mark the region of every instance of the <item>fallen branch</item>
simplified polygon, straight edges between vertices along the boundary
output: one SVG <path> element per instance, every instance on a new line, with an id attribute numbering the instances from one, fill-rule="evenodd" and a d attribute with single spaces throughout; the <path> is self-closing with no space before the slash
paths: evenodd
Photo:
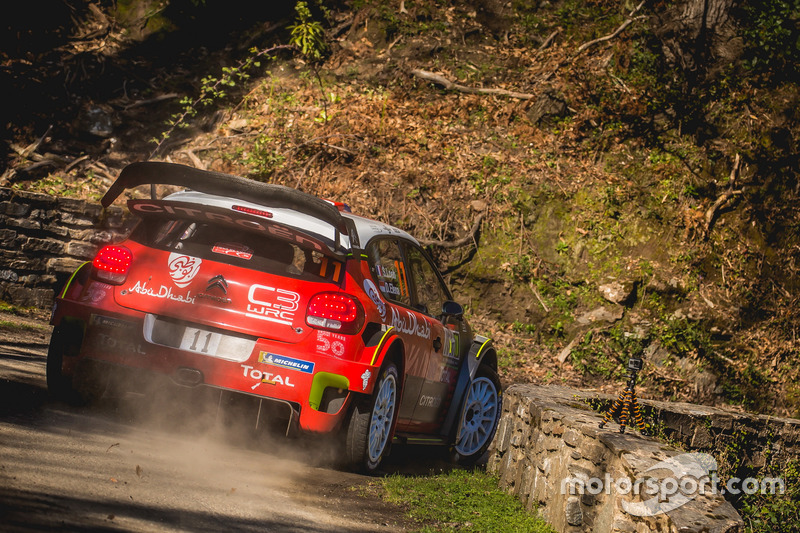
<path id="1" fill-rule="evenodd" d="M 285 158 L 292 153 L 299 151 L 300 149 L 327 138 L 337 137 L 354 138 L 356 136 L 352 134 L 347 134 L 336 133 L 332 134 L 324 135 L 312 138 L 302 143 L 285 150 L 282 154 Z M 349 153 L 355 155 L 355 152 L 344 148 L 323 142 L 319 142 L 319 144 L 328 147 Z M 354 141 L 366 144 L 362 140 L 355 138 Z"/>
<path id="2" fill-rule="evenodd" d="M 106 165 L 99 161 L 94 161 L 88 166 L 94 173 L 94 174 L 102 179 L 107 183 L 112 183 L 116 180 L 117 176 L 114 172 L 109 169 Z"/>
<path id="3" fill-rule="evenodd" d="M 448 249 L 460 247 L 469 244 L 469 243 L 476 244 L 476 236 L 480 228 L 481 222 L 485 215 L 485 213 L 481 213 L 476 218 L 469 232 L 466 236 L 454 241 L 428 240 L 424 240 L 420 239 L 419 242 L 424 246 L 435 246 Z"/>
<path id="4" fill-rule="evenodd" d="M 200 158 L 190 149 L 186 149 L 177 153 L 182 153 L 186 155 L 191 161 L 194 167 L 202 170 L 206 170 L 207 168 Z"/>
<path id="5" fill-rule="evenodd" d="M 321 142 L 320 144 L 325 147 L 343 152 L 352 155 L 356 155 L 356 152 L 353 151 L 345 148 L 327 143 Z"/>
<path id="6" fill-rule="evenodd" d="M 312 165 L 324 153 L 322 149 L 313 155 L 305 164 L 301 174 L 298 178 L 294 186 L 295 189 L 299 189 L 302 182 L 304 178 L 309 174 L 309 170 Z M 296 172 L 292 172 L 291 175 L 293 176 Z"/>
<path id="7" fill-rule="evenodd" d="M 64 172 L 68 173 L 79 164 L 84 161 L 88 159 L 89 159 L 90 155 L 87 154 L 76 159 L 71 162 L 65 167 Z"/>
<path id="8" fill-rule="evenodd" d="M 532 281 L 529 284 L 529 286 L 532 291 L 539 302 L 542 306 L 545 312 L 549 314 L 550 310 L 544 301 L 538 290 L 535 286 Z"/>
<path id="9" fill-rule="evenodd" d="M 141 106 L 159 102 L 172 99 L 180 97 L 177 93 L 169 93 L 154 97 L 149 99 L 141 100 L 136 101 L 123 107 L 124 110 L 129 110 Z"/>
<path id="10" fill-rule="evenodd" d="M 643 0 L 628 16 L 634 18 L 629 18 L 620 25 L 613 33 L 585 43 L 578 48 L 576 52 L 576 56 L 594 45 L 614 39 L 631 24 L 636 21 L 647 18 L 644 15 L 636 17 L 632 17 L 636 13 L 643 7 L 645 2 Z"/>
<path id="11" fill-rule="evenodd" d="M 534 95 L 527 93 L 522 93 L 498 89 L 477 88 L 466 86 L 453 82 L 442 76 L 428 71 L 417 69 L 413 69 L 410 74 L 424 80 L 429 81 L 442 86 L 447 90 L 452 90 L 472 94 L 484 94 L 506 96 L 526 100 L 532 99 Z"/>
<path id="12" fill-rule="evenodd" d="M 27 159 L 34 153 L 35 153 L 53 129 L 53 125 L 49 125 L 45 133 L 33 143 L 18 153 L 23 159 Z"/>
<path id="13" fill-rule="evenodd" d="M 739 172 L 740 164 L 740 156 L 737 152 L 730 176 L 728 189 L 719 196 L 709 209 L 705 212 L 705 224 L 704 233 L 707 239 L 719 210 L 730 200 L 734 197 L 743 193 L 745 189 L 734 189 Z"/>
<path id="14" fill-rule="evenodd" d="M 539 47 L 536 52 L 539 52 L 545 49 L 550 45 L 557 35 L 561 32 L 561 28 L 558 28 L 548 36 L 545 40 Z"/>

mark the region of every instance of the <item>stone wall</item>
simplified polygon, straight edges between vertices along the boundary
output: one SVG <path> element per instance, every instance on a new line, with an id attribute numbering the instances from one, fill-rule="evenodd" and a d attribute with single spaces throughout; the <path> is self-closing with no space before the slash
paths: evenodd
<path id="1" fill-rule="evenodd" d="M 101 245 L 118 240 L 131 229 L 133 220 L 123 209 L 115 207 L 104 209 L 98 204 L 72 199 L 14 190 L 9 188 L 0 188 L 0 300 L 23 307 L 50 308 L 55 296 L 78 266 L 92 258 Z"/>
<path id="2" fill-rule="evenodd" d="M 601 415 L 589 406 L 600 401 L 606 403 L 614 398 L 560 387 L 520 384 L 509 386 L 504 399 L 503 414 L 489 459 L 488 469 L 499 476 L 501 486 L 518 496 L 529 509 L 535 508 L 558 532 L 579 532 L 731 532 L 743 530 L 743 523 L 736 510 L 707 484 L 705 494 L 684 502 L 676 499 L 666 502 L 653 500 L 641 486 L 639 497 L 630 490 L 619 491 L 613 483 L 623 479 L 636 480 L 653 479 L 660 484 L 682 466 L 693 446 L 704 451 L 748 429 L 756 439 L 763 435 L 765 445 L 785 458 L 797 456 L 800 421 L 756 416 L 693 405 L 646 401 L 646 408 L 658 415 L 657 429 L 672 435 L 687 447 L 684 451 L 630 430 L 622 435 L 614 422 L 600 430 Z M 604 480 L 603 487 L 587 485 L 588 490 L 572 490 L 566 480 L 592 480 Z M 756 465 L 762 462 L 763 451 L 754 453 L 746 459 Z"/>

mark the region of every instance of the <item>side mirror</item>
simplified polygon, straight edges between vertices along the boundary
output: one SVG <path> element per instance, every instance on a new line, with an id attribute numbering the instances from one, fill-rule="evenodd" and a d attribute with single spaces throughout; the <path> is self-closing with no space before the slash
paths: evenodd
<path id="1" fill-rule="evenodd" d="M 459 319 L 463 318 L 464 308 L 457 302 L 448 300 L 443 303 L 442 308 L 442 315 L 445 317 L 451 316 Z"/>

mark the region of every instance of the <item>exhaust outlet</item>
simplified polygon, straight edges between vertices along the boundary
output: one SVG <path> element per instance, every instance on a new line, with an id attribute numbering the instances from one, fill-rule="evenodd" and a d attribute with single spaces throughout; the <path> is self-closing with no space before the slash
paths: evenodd
<path id="1" fill-rule="evenodd" d="M 173 380 L 180 385 L 193 387 L 203 383 L 204 379 L 203 373 L 196 369 L 185 367 L 181 367 L 176 370 Z"/>

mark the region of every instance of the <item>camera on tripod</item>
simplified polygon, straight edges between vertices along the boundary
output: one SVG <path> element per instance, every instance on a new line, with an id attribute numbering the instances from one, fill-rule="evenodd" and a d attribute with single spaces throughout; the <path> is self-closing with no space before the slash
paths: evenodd
<path id="1" fill-rule="evenodd" d="M 627 368 L 628 372 L 638 372 L 642 370 L 643 366 L 643 359 L 638 357 L 630 357 Z"/>
<path id="2" fill-rule="evenodd" d="M 635 354 L 628 361 L 627 369 L 629 373 L 627 387 L 618 397 L 614 402 L 612 406 L 605 414 L 602 421 L 598 424 L 601 429 L 612 420 L 619 421 L 620 426 L 619 431 L 623 434 L 629 421 L 633 423 L 639 430 L 642 435 L 647 435 L 646 427 L 636 395 L 635 388 L 638 372 L 642 370 L 643 366 L 643 359 Z"/>

